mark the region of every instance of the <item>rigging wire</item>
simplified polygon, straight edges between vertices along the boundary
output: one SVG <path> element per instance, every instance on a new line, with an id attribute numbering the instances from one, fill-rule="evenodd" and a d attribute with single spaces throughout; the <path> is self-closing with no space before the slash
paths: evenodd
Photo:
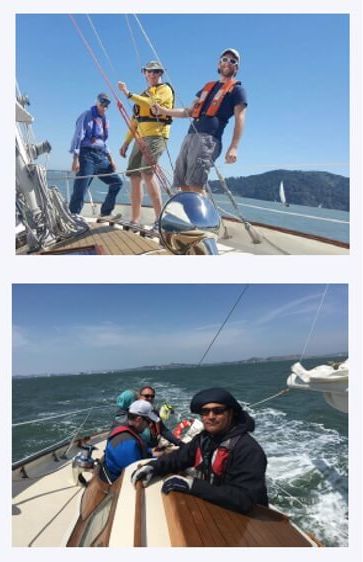
<path id="1" fill-rule="evenodd" d="M 245 228 L 253 243 L 262 243 L 262 237 L 259 232 L 244 218 L 237 205 L 227 185 L 227 183 L 218 166 L 213 161 L 212 165 L 222 186 L 231 202 L 238 217 Z M 136 14 L 134 14 L 134 17 L 137 22 L 144 37 L 151 49 L 154 55 L 160 64 L 162 64 L 160 57 Z M 190 125 L 194 130 L 195 134 L 200 135 L 195 126 L 193 121 L 190 117 L 189 120 Z M 182 107 L 186 109 L 186 105 L 178 94 Z M 208 190 L 210 195 L 211 191 L 208 183 Z M 170 80 L 170 75 L 166 73 L 167 78 Z M 267 240 L 265 236 L 263 238 Z"/>
<path id="2" fill-rule="evenodd" d="M 95 54 L 91 46 L 82 32 L 73 15 L 68 13 L 68 16 L 80 37 L 83 43 L 90 55 L 97 68 L 110 90 L 116 102 L 117 107 L 120 113 L 128 127 L 133 137 L 139 146 L 141 151 L 148 159 L 150 166 L 152 166 L 161 186 L 169 195 L 171 194 L 166 176 L 158 164 L 155 164 L 146 145 L 141 137 L 137 133 L 132 126 L 131 120 L 124 106 L 118 96 L 116 91 L 104 69 Z"/>
<path id="3" fill-rule="evenodd" d="M 305 354 L 306 350 L 311 338 L 313 332 L 323 304 L 330 285 L 328 283 L 321 295 L 320 302 L 316 311 L 312 324 L 304 345 L 303 350 L 298 361 L 301 362 Z"/>
<path id="4" fill-rule="evenodd" d="M 139 67 L 142 68 L 142 62 L 137 47 L 135 38 L 127 15 L 125 15 L 132 42 L 136 53 L 137 59 L 138 57 Z M 152 50 L 154 55 L 160 64 L 163 66 L 160 60 L 158 55 L 154 49 L 147 35 L 138 19 L 136 15 L 134 15 L 143 33 L 143 34 Z M 166 137 L 161 137 L 163 138 L 165 150 L 168 157 L 169 163 L 172 171 L 174 172 L 174 168 L 170 152 L 168 146 Z M 159 120 L 158 118 L 157 116 L 157 120 Z"/>
<path id="5" fill-rule="evenodd" d="M 318 318 L 323 304 L 328 290 L 330 285 L 326 285 L 324 290 L 321 296 L 320 302 L 316 311 L 310 330 L 305 342 L 304 347 L 299 359 L 299 362 L 301 362 L 305 353 L 308 344 L 310 340 Z M 286 388 L 279 391 L 279 392 L 259 401 L 252 404 L 247 404 L 248 407 L 253 407 L 273 399 L 274 398 L 279 396 L 286 395 L 290 390 L 290 388 Z"/>
<path id="6" fill-rule="evenodd" d="M 102 41 L 100 36 L 97 31 L 95 26 L 91 18 L 88 14 L 86 14 L 89 24 L 95 35 L 99 45 L 104 54 L 104 55 L 110 66 L 115 76 L 117 76 L 117 72 L 107 51 Z"/>
<path id="7" fill-rule="evenodd" d="M 140 69 L 142 68 L 142 62 L 141 57 L 139 51 L 137 47 L 136 39 L 131 26 L 130 23 L 129 19 L 128 14 L 125 14 L 125 17 L 128 28 L 134 48 L 136 55 L 137 62 Z"/>
<path id="8" fill-rule="evenodd" d="M 102 409 L 106 407 L 111 407 L 112 404 L 107 405 L 106 403 L 105 405 L 97 407 L 93 407 L 82 409 L 76 411 L 68 412 L 62 414 L 58 414 L 46 417 L 20 422 L 13 424 L 12 425 L 13 429 L 15 427 L 31 424 L 36 423 L 67 416 L 73 415 L 91 410 Z"/>
<path id="9" fill-rule="evenodd" d="M 249 285 L 246 285 L 242 290 L 236 301 L 227 315 L 225 319 L 215 335 L 212 339 L 205 352 L 200 360 L 198 364 L 198 366 L 200 366 L 210 350 L 216 340 L 226 324 L 235 309 L 245 294 L 247 290 L 249 287 Z"/>

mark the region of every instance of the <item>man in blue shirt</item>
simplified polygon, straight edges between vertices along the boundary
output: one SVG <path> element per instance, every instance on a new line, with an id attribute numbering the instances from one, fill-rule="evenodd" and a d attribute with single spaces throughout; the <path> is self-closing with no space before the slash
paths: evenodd
<path id="1" fill-rule="evenodd" d="M 100 221 L 105 220 L 110 217 L 115 206 L 116 197 L 122 186 L 122 180 L 115 172 L 116 166 L 107 146 L 109 124 L 106 116 L 106 112 L 111 100 L 105 93 L 100 93 L 97 97 L 96 104 L 81 114 L 77 120 L 75 132 L 71 144 L 70 152 L 73 154 L 72 171 L 77 174 L 69 207 L 72 214 L 80 214 L 83 206 L 85 193 L 93 178 L 88 176 L 98 175 L 100 180 L 108 185 L 108 193 L 101 207 Z M 120 218 L 120 214 L 111 218 Z"/>
<path id="2" fill-rule="evenodd" d="M 234 116 L 234 128 L 231 142 L 225 154 L 225 161 L 230 164 L 236 163 L 238 146 L 243 132 L 245 119 L 245 110 L 247 106 L 247 97 L 244 89 L 236 79 L 240 63 L 240 54 L 234 49 L 228 48 L 221 53 L 218 64 L 218 72 L 220 76 L 218 81 L 208 82 L 197 94 L 190 108 L 165 109 L 156 103 L 153 107 L 154 112 L 173 117 L 189 117 L 193 119 L 183 143 L 175 165 L 174 178 L 174 187 L 187 191 L 196 191 L 204 194 L 210 169 L 222 150 L 222 136 L 225 128 L 230 118 Z"/>
<path id="3" fill-rule="evenodd" d="M 151 457 L 153 453 L 147 447 L 140 435 L 151 422 L 157 423 L 161 420 L 153 411 L 152 405 L 147 400 L 137 400 L 131 404 L 128 410 L 128 419 L 125 425 L 114 427 L 108 437 L 107 442 L 102 469 L 99 476 L 110 483 L 117 479 L 125 467 L 140 459 Z"/>

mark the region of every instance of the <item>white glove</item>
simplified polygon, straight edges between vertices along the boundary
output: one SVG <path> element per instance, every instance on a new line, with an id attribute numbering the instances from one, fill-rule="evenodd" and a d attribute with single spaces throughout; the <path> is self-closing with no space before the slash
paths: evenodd
<path id="1" fill-rule="evenodd" d="M 131 482 L 134 486 L 135 485 L 137 481 L 141 480 L 143 482 L 143 486 L 146 487 L 149 483 L 154 475 L 154 467 L 150 464 L 144 464 L 136 469 L 132 474 L 131 477 Z"/>

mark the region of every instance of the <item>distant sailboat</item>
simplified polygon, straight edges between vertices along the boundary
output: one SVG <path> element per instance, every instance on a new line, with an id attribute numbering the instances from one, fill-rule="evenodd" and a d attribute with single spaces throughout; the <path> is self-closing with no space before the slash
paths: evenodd
<path id="1" fill-rule="evenodd" d="M 289 203 L 287 203 L 284 188 L 283 181 L 280 182 L 279 190 L 279 194 L 281 202 L 281 203 L 287 207 L 289 206 Z"/>

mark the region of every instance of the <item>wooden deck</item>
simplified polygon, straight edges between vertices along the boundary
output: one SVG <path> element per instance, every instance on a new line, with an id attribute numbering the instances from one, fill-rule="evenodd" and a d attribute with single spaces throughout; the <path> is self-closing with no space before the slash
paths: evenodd
<path id="1" fill-rule="evenodd" d="M 72 253 L 118 255 L 140 255 L 158 250 L 165 254 L 158 243 L 150 238 L 143 237 L 130 231 L 126 231 L 104 224 L 95 223 L 90 225 L 90 230 L 76 238 L 64 241 L 52 247 L 47 251 L 41 252 L 45 254 Z"/>
<path id="2" fill-rule="evenodd" d="M 270 509 L 258 506 L 249 515 L 244 515 L 230 511 L 190 495 L 173 492 L 163 498 L 172 546 L 181 547 L 313 547 L 312 543 L 306 538 L 292 525 L 287 517 Z"/>

